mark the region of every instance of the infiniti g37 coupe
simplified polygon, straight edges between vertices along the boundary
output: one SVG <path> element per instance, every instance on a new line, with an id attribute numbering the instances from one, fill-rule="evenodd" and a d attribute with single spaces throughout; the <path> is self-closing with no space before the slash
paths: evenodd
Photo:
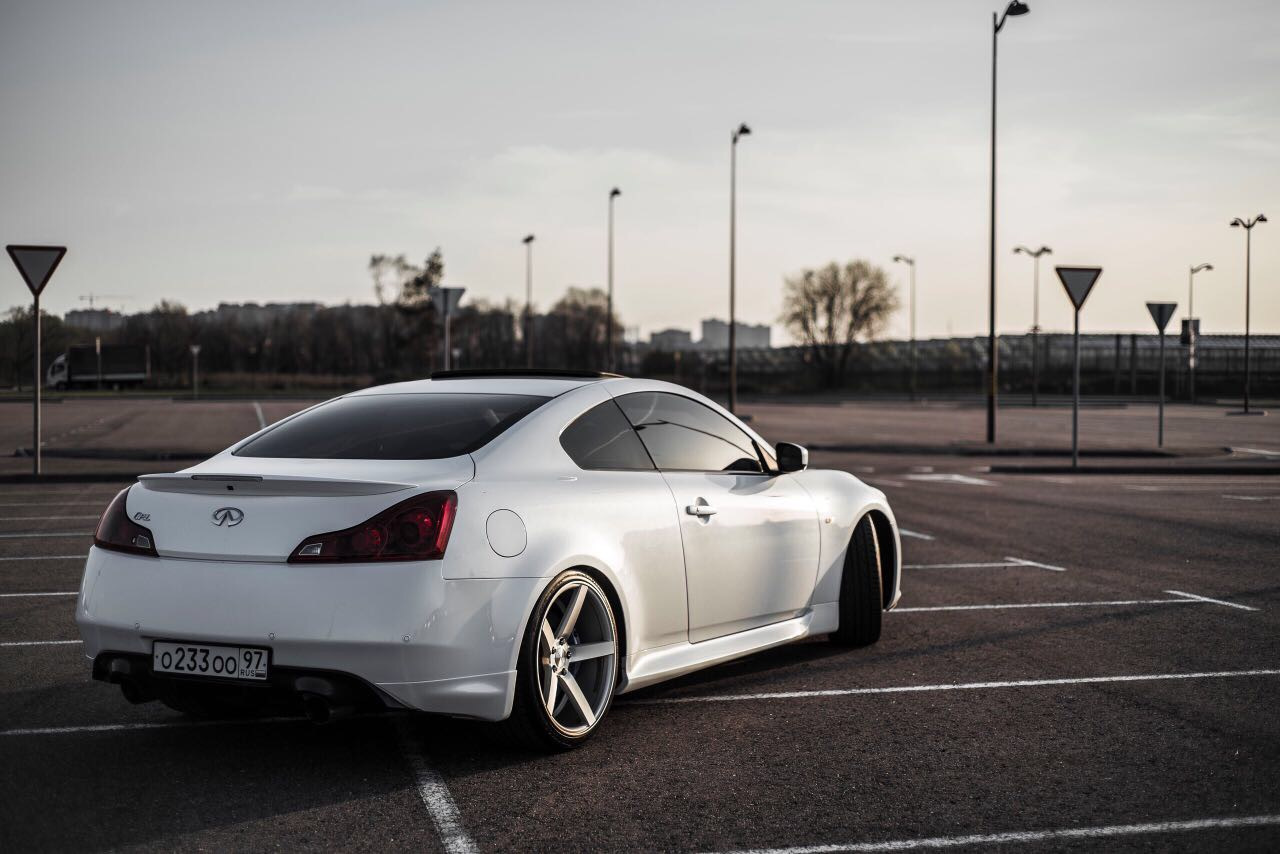
<path id="1" fill-rule="evenodd" d="M 223 715 L 290 700 L 319 722 L 365 707 L 415 710 L 501 722 L 521 741 L 552 749 L 576 746 L 598 727 L 616 695 L 800 638 L 826 634 L 840 644 L 863 646 L 879 639 L 882 613 L 897 604 L 901 562 L 898 529 L 884 495 L 845 472 L 809 469 L 804 447 L 767 441 L 715 403 L 678 385 L 599 374 L 458 371 L 352 393 L 305 410 L 182 472 L 144 476 L 114 498 L 98 525 L 77 602 L 77 619 L 95 678 L 119 685 L 130 702 L 157 700 L 191 715 Z"/>

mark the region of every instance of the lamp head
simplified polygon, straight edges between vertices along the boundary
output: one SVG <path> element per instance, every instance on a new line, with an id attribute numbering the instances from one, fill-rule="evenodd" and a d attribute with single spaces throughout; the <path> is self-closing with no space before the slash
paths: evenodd
<path id="1" fill-rule="evenodd" d="M 1019 0 L 1013 0 L 1007 8 L 1005 14 L 1008 16 L 1018 16 L 1026 14 L 1030 11 L 1029 6 Z"/>
<path id="2" fill-rule="evenodd" d="M 610 191 L 609 196 L 611 198 L 615 198 L 621 195 L 621 191 L 616 186 Z"/>
<path id="3" fill-rule="evenodd" d="M 1231 227 L 1239 227 L 1243 225 L 1242 221 L 1238 218 L 1235 218 L 1230 224 Z"/>
<path id="4" fill-rule="evenodd" d="M 914 261 L 913 259 L 903 255 L 895 255 L 892 260 L 896 263 L 906 263 L 910 265 L 914 265 Z"/>
<path id="5" fill-rule="evenodd" d="M 1256 217 L 1255 222 L 1258 223 L 1266 222 L 1268 221 L 1265 214 L 1260 214 Z"/>
<path id="6" fill-rule="evenodd" d="M 733 132 L 733 141 L 736 142 L 741 136 L 751 135 L 751 130 L 747 124 L 741 123 L 737 129 Z"/>
<path id="7" fill-rule="evenodd" d="M 523 238 L 522 242 L 527 245 L 532 243 L 535 238 L 533 234 L 530 234 Z"/>
<path id="8" fill-rule="evenodd" d="M 1047 246 L 1043 246 L 1039 248 L 1039 253 L 1044 254 L 1052 254 L 1052 249 Z"/>

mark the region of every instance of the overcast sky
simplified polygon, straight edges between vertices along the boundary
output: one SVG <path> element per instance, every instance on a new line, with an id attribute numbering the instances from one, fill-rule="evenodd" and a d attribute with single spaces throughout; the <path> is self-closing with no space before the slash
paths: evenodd
<path id="1" fill-rule="evenodd" d="M 225 301 L 372 302 L 368 255 L 443 249 L 448 283 L 467 287 L 467 297 L 524 299 L 524 234 L 535 233 L 535 302 L 546 308 L 568 285 L 604 285 L 607 192 L 618 185 L 616 303 L 624 321 L 647 332 L 726 314 L 729 131 L 742 120 L 754 128 L 739 149 L 739 313 L 746 321 L 775 323 L 784 275 L 833 260 L 868 258 L 905 280 L 895 252 L 917 256 L 921 336 L 985 333 L 991 0 L 654 2 L 137 3 L 0 0 L 0 237 L 5 242 L 65 242 L 71 250 L 45 295 L 48 310 L 62 313 L 93 292 L 107 305 L 139 311 L 166 297 L 197 310 Z M 1085 331 L 1148 330 L 1147 299 L 1186 302 L 1188 265 L 1209 261 L 1218 269 L 1197 276 L 1196 310 L 1206 332 L 1241 331 L 1244 323 L 1244 234 L 1226 226 L 1235 216 L 1273 215 L 1254 231 L 1253 327 L 1280 332 L 1280 3 L 1272 1 L 1030 0 L 1031 14 L 1010 21 L 1000 35 L 1001 103 L 999 273 L 1001 331 L 1024 331 L 1031 323 L 1031 260 L 1009 254 L 1016 243 L 1054 248 L 1042 272 L 1042 326 L 1070 329 L 1069 305 L 1051 263 L 1103 265 L 1105 272 L 1081 316 Z M 0 307 L 25 302 L 26 290 L 13 271 L 0 278 Z M 889 331 L 905 334 L 905 315 Z"/>

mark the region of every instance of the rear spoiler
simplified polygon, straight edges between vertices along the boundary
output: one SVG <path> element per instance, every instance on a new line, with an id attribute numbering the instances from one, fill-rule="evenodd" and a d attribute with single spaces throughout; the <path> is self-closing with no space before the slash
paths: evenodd
<path id="1" fill-rule="evenodd" d="M 269 476 L 221 474 L 151 474 L 138 477 L 143 488 L 153 491 L 192 494 L 223 494 L 230 493 L 265 496 L 356 496 L 384 494 L 419 488 L 416 484 L 396 482 L 292 476 Z"/>

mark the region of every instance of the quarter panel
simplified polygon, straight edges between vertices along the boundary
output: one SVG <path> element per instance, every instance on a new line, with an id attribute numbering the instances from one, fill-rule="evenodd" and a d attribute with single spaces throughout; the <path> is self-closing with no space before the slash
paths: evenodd
<path id="1" fill-rule="evenodd" d="M 621 601 L 629 655 L 642 649 L 687 640 L 688 620 L 683 553 L 676 510 L 670 489 L 657 471 L 585 471 L 578 468 L 559 445 L 559 435 L 576 417 L 610 397 L 597 384 L 566 393 L 529 416 L 498 441 L 475 454 L 476 478 L 458 489 L 458 511 L 443 564 L 445 578 L 549 578 L 570 567 L 589 567 L 601 573 L 614 587 Z M 490 514 L 501 509 L 513 511 L 524 522 L 528 543 L 520 555 L 500 557 L 487 541 L 486 522 Z"/>

